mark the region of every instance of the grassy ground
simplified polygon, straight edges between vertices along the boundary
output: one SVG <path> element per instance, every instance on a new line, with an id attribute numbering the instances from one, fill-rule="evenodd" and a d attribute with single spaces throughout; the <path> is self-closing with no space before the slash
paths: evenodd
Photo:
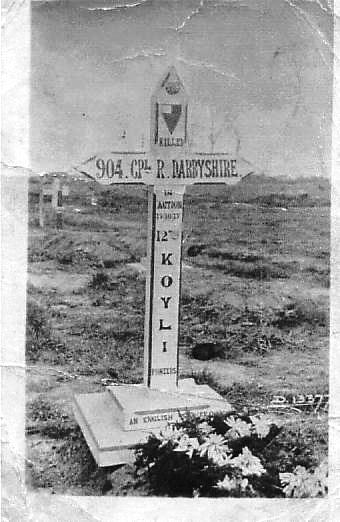
<path id="1" fill-rule="evenodd" d="M 238 408 L 256 409 L 267 412 L 285 424 L 287 452 L 297 447 L 297 437 L 303 444 L 300 461 L 310 465 L 317 464 L 327 452 L 327 418 L 325 413 L 279 412 L 269 408 L 273 395 L 328 394 L 329 207 L 321 204 L 317 194 L 313 193 L 313 206 L 306 206 L 306 197 L 300 198 L 301 207 L 287 198 L 285 208 L 270 206 L 248 187 L 241 198 L 240 191 L 232 196 L 226 191 L 212 192 L 211 198 L 196 189 L 186 196 L 184 224 L 182 307 L 181 311 L 180 368 L 182 376 L 194 375 L 198 381 L 210 383 Z M 71 405 L 73 393 L 101 390 L 103 377 L 119 382 L 142 382 L 142 369 L 145 274 L 141 260 L 146 255 L 146 199 L 144 190 L 113 189 L 99 195 L 98 207 L 91 207 L 87 198 L 71 198 L 66 207 L 63 231 L 56 231 L 52 215 L 47 215 L 47 225 L 43 231 L 37 227 L 37 209 L 34 201 L 30 203 L 27 360 L 27 430 L 28 482 L 32 487 L 70 494 L 101 494 L 106 491 L 107 471 L 97 469 L 73 418 Z M 134 480 L 132 468 L 126 467 L 114 473 L 112 494 L 147 494 L 145 487 Z M 192 358 L 192 347 L 206 341 L 219 345 L 221 358 L 204 361 Z M 325 189 L 322 183 L 319 188 L 323 198 Z"/>

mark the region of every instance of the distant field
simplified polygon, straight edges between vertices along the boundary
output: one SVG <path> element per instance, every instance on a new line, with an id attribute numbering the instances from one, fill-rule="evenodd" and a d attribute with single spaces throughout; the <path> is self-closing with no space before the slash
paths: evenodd
<path id="1" fill-rule="evenodd" d="M 328 393 L 329 233 L 329 186 L 326 180 L 305 180 L 289 184 L 285 181 L 265 180 L 261 185 L 257 179 L 232 192 L 219 188 L 209 189 L 209 196 L 201 188 L 192 190 L 185 198 L 180 356 L 181 376 L 192 375 L 214 386 L 237 406 L 267 410 L 272 395 Z M 29 454 L 38 461 L 29 469 L 29 481 L 33 486 L 46 487 L 58 492 L 96 494 L 98 487 L 91 469 L 84 472 L 84 463 L 78 462 L 72 475 L 58 449 L 61 443 L 66 452 L 68 436 L 79 437 L 71 412 L 72 392 L 101 389 L 101 378 L 110 378 L 118 382 L 141 382 L 142 372 L 145 273 L 141 262 L 146 254 L 146 195 L 143 189 L 113 189 L 97 192 L 97 207 L 90 206 L 90 191 L 83 188 L 77 193 L 75 184 L 65 205 L 64 230 L 56 231 L 52 213 L 46 211 L 47 225 L 43 231 L 38 228 L 37 201 L 33 182 L 30 203 L 27 361 L 30 366 L 27 379 L 28 425 L 35 426 L 28 438 Z M 310 450 L 318 461 L 327 450 L 327 430 L 324 414 L 295 416 L 286 414 L 292 429 L 298 430 L 301 423 L 313 433 Z M 211 360 L 200 360 L 192 356 L 194 346 L 205 341 L 219 346 L 219 357 Z M 52 455 L 52 467 L 33 449 L 39 440 Z M 61 411 L 64 420 L 58 432 L 57 418 Z M 44 430 L 36 410 L 43 411 Z"/>

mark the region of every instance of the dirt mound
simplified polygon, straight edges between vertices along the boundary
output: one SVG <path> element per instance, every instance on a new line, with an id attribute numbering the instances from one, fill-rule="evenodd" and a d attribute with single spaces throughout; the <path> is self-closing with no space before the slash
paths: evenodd
<path id="1" fill-rule="evenodd" d="M 62 265 L 76 264 L 110 268 L 118 265 L 122 263 L 134 261 L 132 254 L 119 241 L 114 235 L 95 233 L 90 234 L 78 232 L 75 234 L 65 233 L 61 234 L 57 234 L 47 239 L 43 245 L 43 254 L 46 259 L 54 259 Z"/>

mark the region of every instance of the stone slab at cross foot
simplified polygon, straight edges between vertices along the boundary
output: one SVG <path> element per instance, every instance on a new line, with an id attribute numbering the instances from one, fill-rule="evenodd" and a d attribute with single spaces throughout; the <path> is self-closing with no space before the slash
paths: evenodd
<path id="1" fill-rule="evenodd" d="M 181 258 L 183 198 L 186 185 L 219 183 L 234 184 L 248 173 L 245 164 L 227 154 L 197 153 L 191 151 L 188 145 L 188 97 L 175 69 L 171 67 L 159 84 L 151 100 L 151 131 L 149 152 L 111 152 L 98 154 L 85 161 L 77 170 L 105 185 L 118 184 L 148 184 L 148 227 L 145 330 L 144 335 L 144 385 L 124 385 L 108 387 L 104 393 L 91 393 L 76 396 L 74 406 L 75 415 L 90 448 L 99 466 L 113 465 L 127 462 L 133 459 L 133 449 L 136 444 L 146 439 L 150 432 L 157 432 L 170 423 L 176 422 L 184 412 L 192 412 L 201 416 L 213 411 L 231 411 L 232 407 L 207 385 L 196 385 L 192 379 L 179 380 L 179 350 L 178 346 L 179 328 L 179 308 L 181 277 Z"/>

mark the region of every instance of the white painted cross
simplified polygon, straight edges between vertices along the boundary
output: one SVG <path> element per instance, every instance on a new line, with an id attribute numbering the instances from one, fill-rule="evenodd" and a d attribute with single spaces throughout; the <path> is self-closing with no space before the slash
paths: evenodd
<path id="1" fill-rule="evenodd" d="M 188 143 L 188 97 L 174 67 L 171 67 L 159 84 L 151 100 L 151 123 L 150 152 L 112 152 L 95 155 L 76 169 L 104 185 L 119 184 L 144 184 L 149 186 L 148 215 L 148 264 L 146 288 L 146 304 L 144 342 L 144 384 L 148 387 L 169 390 L 176 390 L 178 385 L 178 360 L 179 308 L 181 273 L 181 258 L 183 199 L 186 186 L 194 184 L 234 184 L 250 172 L 245 164 L 227 154 L 197 153 L 191 152 Z"/>
<path id="2" fill-rule="evenodd" d="M 57 228 L 62 228 L 63 196 L 69 196 L 69 186 L 64 184 L 62 185 L 60 180 L 58 177 L 54 177 L 51 184 L 45 184 L 43 178 L 40 179 L 39 198 L 39 224 L 42 229 L 44 225 L 44 196 L 47 195 L 51 196 L 51 203 L 52 209 L 56 212 L 57 218 Z"/>

